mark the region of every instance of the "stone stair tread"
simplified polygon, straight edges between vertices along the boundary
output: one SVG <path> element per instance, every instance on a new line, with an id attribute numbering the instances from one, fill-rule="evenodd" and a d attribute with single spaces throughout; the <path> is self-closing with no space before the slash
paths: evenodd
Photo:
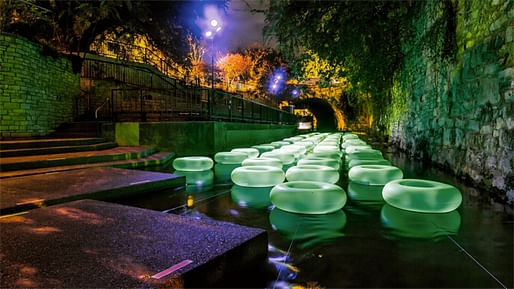
<path id="1" fill-rule="evenodd" d="M 43 167 L 49 167 L 67 165 L 91 163 L 112 161 L 117 160 L 143 157 L 156 152 L 155 148 L 147 147 L 118 147 L 110 149 L 97 151 L 74 152 L 55 154 L 28 156 L 12 157 L 0 158 L 0 167 L 2 171 L 10 171 L 26 169 L 33 169 Z"/>
<path id="2" fill-rule="evenodd" d="M 113 142 L 104 142 L 100 143 L 91 144 L 81 145 L 83 144 L 77 145 L 53 146 L 49 147 L 25 148 L 11 149 L 0 149 L 0 157 L 24 156 L 35 155 L 49 154 L 62 153 L 72 152 L 89 151 L 101 150 L 106 149 L 113 148 L 117 146 L 117 144 Z"/>
<path id="3" fill-rule="evenodd" d="M 0 179 L 6 178 L 39 174 L 71 170 L 87 168 L 98 167 L 130 168 L 137 168 L 161 165 L 166 165 L 176 155 L 172 152 L 158 152 L 142 158 L 134 159 L 103 162 L 84 164 L 61 166 L 23 170 L 10 171 L 4 172 L 5 171 L 0 172 Z"/>
<path id="4" fill-rule="evenodd" d="M 6 140 L 0 141 L 0 148 L 5 149 L 17 149 L 26 148 L 45 147 L 49 147 L 69 145 L 79 145 L 100 143 L 108 141 L 104 138 L 94 137 L 82 137 L 78 138 L 57 138 L 35 139 L 11 140 Z"/>

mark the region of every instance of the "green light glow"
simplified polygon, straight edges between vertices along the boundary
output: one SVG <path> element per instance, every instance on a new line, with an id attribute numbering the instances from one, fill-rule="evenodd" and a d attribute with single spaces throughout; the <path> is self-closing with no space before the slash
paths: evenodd
<path id="1" fill-rule="evenodd" d="M 288 181 L 316 181 L 330 183 L 335 184 L 339 179 L 339 171 L 333 168 L 328 166 L 314 165 L 299 165 L 294 167 L 289 168 L 286 173 L 286 177 Z"/>
<path id="2" fill-rule="evenodd" d="M 186 171 L 199 171 L 210 170 L 213 166 L 213 160 L 208 157 L 195 156 L 191 157 L 184 157 L 176 158 L 173 162 L 173 167 L 175 170 Z"/>
<path id="3" fill-rule="evenodd" d="M 383 185 L 373 186 L 375 185 L 365 185 L 353 182 L 349 182 L 348 187 L 348 196 L 351 200 L 356 201 L 384 202 L 382 195 Z"/>
<path id="4" fill-rule="evenodd" d="M 239 152 L 247 154 L 248 158 L 255 158 L 259 156 L 259 150 L 255 148 L 235 148 L 237 149 L 232 149 L 231 152 Z"/>
<path id="5" fill-rule="evenodd" d="M 231 180 L 231 174 L 234 169 L 241 166 L 239 165 L 241 164 L 222 164 L 218 163 L 214 165 L 215 183 L 228 184 L 232 183 Z"/>
<path id="6" fill-rule="evenodd" d="M 274 158 L 278 159 L 282 161 L 283 165 L 287 165 L 291 164 L 295 162 L 295 157 L 294 153 L 287 151 L 273 150 L 275 151 L 263 153 L 261 156 L 262 157 L 270 158 Z"/>
<path id="7" fill-rule="evenodd" d="M 282 210 L 294 213 L 309 214 L 324 214 L 336 211 L 342 208 L 346 203 L 347 199 L 345 191 L 339 186 L 332 184 L 320 182 L 298 181 L 294 181 L 276 185 L 271 191 L 270 195 L 271 201 L 276 207 Z"/>
<path id="8" fill-rule="evenodd" d="M 330 214 L 310 215 L 291 213 L 275 208 L 270 212 L 269 219 L 270 223 L 274 229 L 278 230 L 287 240 L 297 240 L 300 248 L 305 248 L 322 243 L 328 243 L 344 236 L 342 232 L 346 224 L 346 216 L 343 210 L 338 210 Z"/>
<path id="9" fill-rule="evenodd" d="M 249 158 L 243 161 L 242 166 L 271 166 L 276 167 L 282 169 L 283 165 L 281 161 L 280 160 L 275 158 L 270 158 L 263 157 L 259 158 Z"/>
<path id="10" fill-rule="evenodd" d="M 280 168 L 269 166 L 248 166 L 246 167 L 240 167 L 235 169 L 231 174 L 231 178 L 234 183 L 240 186 L 253 187 L 264 187 L 273 186 L 283 182 L 285 178 L 285 174 Z"/>
<path id="11" fill-rule="evenodd" d="M 188 171 L 176 170 L 173 174 L 182 175 L 186 177 L 186 184 L 191 185 L 202 186 L 213 185 L 214 173 L 212 170 L 196 171 Z"/>
<path id="12" fill-rule="evenodd" d="M 256 145 L 251 147 L 254 148 L 258 150 L 261 155 L 262 153 L 272 151 L 275 147 L 271 145 Z"/>
<path id="13" fill-rule="evenodd" d="M 298 165 L 317 165 L 328 166 L 333 168 L 337 170 L 339 170 L 341 166 L 339 160 L 331 159 L 328 158 L 312 157 L 307 156 L 307 157 L 298 161 Z"/>
<path id="14" fill-rule="evenodd" d="M 383 159 L 362 160 L 358 159 L 353 159 L 355 160 L 351 160 L 348 164 L 348 168 L 350 169 L 355 166 L 362 165 L 391 165 L 391 162 L 387 160 Z"/>
<path id="15" fill-rule="evenodd" d="M 403 179 L 403 172 L 398 168 L 393 166 L 379 165 L 361 165 L 359 166 L 355 166 L 349 170 L 348 175 L 349 180 L 353 182 L 368 185 L 384 185 L 389 182 L 394 180 Z"/>
<path id="16" fill-rule="evenodd" d="M 219 152 L 215 154 L 214 158 L 216 162 L 216 163 L 227 164 L 241 164 L 244 159 L 248 158 L 248 154 L 240 152 Z"/>
<path id="17" fill-rule="evenodd" d="M 231 189 L 231 194 L 232 200 L 242 207 L 249 207 L 257 209 L 263 209 L 267 208 L 271 205 L 270 196 L 270 192 L 273 187 L 245 187 L 237 185 L 233 185 Z"/>
<path id="18" fill-rule="evenodd" d="M 402 210 L 386 204 L 383 207 L 381 211 L 381 224 L 387 229 L 386 233 L 388 237 L 435 239 L 449 235 L 456 235 L 460 229 L 461 219 L 459 212 L 455 210 L 450 212 L 437 214 L 413 212 Z"/>
<path id="19" fill-rule="evenodd" d="M 409 211 L 429 213 L 444 213 L 452 211 L 458 208 L 462 201 L 462 195 L 458 189 L 450 185 L 438 182 L 425 180 L 413 179 L 404 179 L 390 182 L 386 184 L 382 192 L 384 200 L 389 204 L 395 207 Z"/>

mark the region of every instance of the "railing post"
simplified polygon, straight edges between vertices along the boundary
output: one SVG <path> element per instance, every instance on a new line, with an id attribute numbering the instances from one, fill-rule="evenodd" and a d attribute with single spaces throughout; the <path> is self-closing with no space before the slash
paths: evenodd
<path id="1" fill-rule="evenodd" d="M 140 109 L 141 117 L 141 121 L 144 122 L 146 121 L 146 116 L 144 112 L 143 95 L 143 91 L 144 90 L 140 89 Z"/>

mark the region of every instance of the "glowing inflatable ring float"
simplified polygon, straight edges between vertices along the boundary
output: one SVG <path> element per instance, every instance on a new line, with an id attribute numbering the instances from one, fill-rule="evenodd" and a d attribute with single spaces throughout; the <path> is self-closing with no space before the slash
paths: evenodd
<path id="1" fill-rule="evenodd" d="M 285 180 L 285 175 L 282 169 L 276 167 L 268 166 L 247 166 L 245 167 L 240 167 L 233 170 L 231 174 L 231 179 L 236 185 L 248 187 L 268 187 L 276 185 L 281 183 Z"/>
<path id="2" fill-rule="evenodd" d="M 263 154 L 262 153 L 271 151 L 276 148 L 275 147 L 271 145 L 255 145 L 257 146 L 252 146 L 252 148 L 258 149 L 259 153 Z"/>
<path id="3" fill-rule="evenodd" d="M 343 140 L 355 139 L 359 139 L 359 136 L 355 134 L 350 133 L 348 134 L 343 135 Z"/>
<path id="4" fill-rule="evenodd" d="M 383 165 L 362 165 L 358 166 L 355 166 L 350 169 L 348 173 L 349 180 L 353 182 L 362 184 L 371 185 L 384 185 L 391 181 L 397 180 L 403 178 L 403 172 L 398 168 L 393 166 Z"/>
<path id="5" fill-rule="evenodd" d="M 184 157 L 176 158 L 173 162 L 173 167 L 175 170 L 184 171 L 199 171 L 210 170 L 213 166 L 213 161 L 212 159 L 208 157 L 198 156 L 194 156 L 190 157 Z"/>
<path id="6" fill-rule="evenodd" d="M 242 162 L 242 166 L 271 166 L 276 167 L 282 169 L 283 164 L 282 163 L 279 159 L 273 158 L 267 158 L 263 157 L 265 158 L 249 158 L 245 160 Z"/>
<path id="7" fill-rule="evenodd" d="M 278 147 L 283 147 L 281 146 L 292 144 L 292 142 L 284 141 L 277 141 L 270 143 L 273 145 L 278 145 Z"/>
<path id="8" fill-rule="evenodd" d="M 321 152 L 314 152 L 307 155 L 306 158 L 313 157 L 320 157 L 333 159 L 340 160 L 342 156 L 341 153 L 333 151 L 323 151 Z"/>
<path id="9" fill-rule="evenodd" d="M 345 191 L 340 187 L 336 185 L 322 182 L 300 181 L 294 181 L 279 184 L 274 187 L 273 188 L 270 193 L 271 202 L 278 208 L 288 212 L 304 214 L 325 214 L 339 210 L 346 204 L 347 198 Z"/>
<path id="10" fill-rule="evenodd" d="M 255 158 L 259 156 L 259 150 L 255 148 L 234 148 L 236 149 L 232 149 L 231 152 L 239 152 L 246 153 L 248 156 L 248 158 Z"/>
<path id="11" fill-rule="evenodd" d="M 382 194 L 385 201 L 392 206 L 402 209 L 410 211 L 426 213 L 444 213 L 449 212 L 458 208 L 462 202 L 462 195 L 458 189 L 450 185 L 434 181 L 415 179 L 404 179 L 392 181 L 386 184 L 383 189 Z"/>
<path id="12" fill-rule="evenodd" d="M 241 164 L 243 160 L 244 160 L 248 158 L 248 154 L 240 152 L 219 152 L 215 154 L 214 158 L 216 162 L 216 163 L 227 164 Z"/>
<path id="13" fill-rule="evenodd" d="M 341 165 L 339 160 L 332 159 L 328 158 L 316 157 L 308 157 L 310 158 L 305 158 L 298 161 L 298 165 L 317 165 L 328 166 L 333 168 L 337 170 L 339 170 Z"/>
<path id="14" fill-rule="evenodd" d="M 293 152 L 288 151 L 284 151 L 274 150 L 274 151 L 262 153 L 261 157 L 278 159 L 282 161 L 283 165 L 293 164 L 295 160 L 295 156 Z"/>
<path id="15" fill-rule="evenodd" d="M 319 165 L 300 165 L 289 168 L 286 173 L 286 179 L 289 181 L 318 181 L 335 184 L 339 179 L 339 171 L 331 167 Z"/>
<path id="16" fill-rule="evenodd" d="M 355 166 L 364 165 L 391 165 L 391 162 L 387 160 L 383 159 L 375 159 L 367 160 L 353 159 L 355 160 L 351 160 L 348 165 L 348 168 L 351 168 Z"/>
<path id="17" fill-rule="evenodd" d="M 374 150 L 368 145 L 352 145 L 346 147 L 345 152 L 346 154 L 350 154 L 362 151 L 367 151 Z"/>

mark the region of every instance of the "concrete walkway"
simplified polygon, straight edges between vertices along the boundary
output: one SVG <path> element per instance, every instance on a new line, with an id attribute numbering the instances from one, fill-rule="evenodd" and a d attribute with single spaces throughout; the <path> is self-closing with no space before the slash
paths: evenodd
<path id="1" fill-rule="evenodd" d="M 90 198 L 104 200 L 116 198 L 181 186 L 185 186 L 185 177 L 171 174 L 123 169 L 103 167 L 85 169 L 10 178 L 0 180 L 1 193 L 0 198 L 0 214 L 5 215 L 45 206 L 81 199 Z"/>
<path id="2" fill-rule="evenodd" d="M 222 286 L 224 278 L 248 267 L 264 263 L 267 253 L 267 235 L 265 231 L 222 222 L 182 217 L 148 210 L 89 200 L 83 200 L 34 210 L 21 215 L 0 218 L 2 229 L 2 258 L 0 258 L 0 271 L 2 275 L 0 286 L 4 288 L 22 287 L 55 288 L 143 288 L 168 287 L 173 288 Z"/>

